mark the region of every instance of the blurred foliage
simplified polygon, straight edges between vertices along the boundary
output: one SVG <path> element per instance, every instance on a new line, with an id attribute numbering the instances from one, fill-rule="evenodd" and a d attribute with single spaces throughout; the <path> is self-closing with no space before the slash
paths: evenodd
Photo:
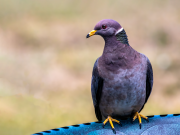
<path id="1" fill-rule="evenodd" d="M 81 0 L 79 1 L 68 0 L 64 1 L 54 0 L 51 1 L 47 0 L 1 0 L 0 5 L 0 101 L 0 135 L 20 135 L 29 134 L 53 128 L 75 124 L 96 121 L 91 98 L 90 86 L 92 69 L 95 61 L 102 53 L 104 42 L 102 38 L 98 36 L 94 36 L 88 40 L 84 37 L 92 30 L 98 21 L 109 18 L 118 21 L 124 28 L 128 35 L 131 46 L 138 51 L 147 55 L 152 63 L 154 74 L 154 84 L 153 91 L 148 102 L 142 112 L 145 115 L 175 113 L 179 113 L 180 95 L 180 65 L 179 63 L 180 59 L 179 55 L 180 49 L 180 13 L 180 0 L 154 0 L 150 1 L 136 0 L 124 1 L 114 0 L 94 1 L 96 0 L 86 1 Z"/>
<path id="2" fill-rule="evenodd" d="M 156 41 L 158 44 L 163 46 L 163 47 L 170 44 L 169 37 L 168 33 L 164 32 L 166 31 L 160 30 L 158 31 L 156 31 L 158 32 L 154 34 L 154 37 Z"/>

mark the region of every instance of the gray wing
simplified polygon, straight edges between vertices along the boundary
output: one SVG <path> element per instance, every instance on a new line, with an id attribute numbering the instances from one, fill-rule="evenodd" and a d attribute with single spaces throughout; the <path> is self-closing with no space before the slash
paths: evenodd
<path id="1" fill-rule="evenodd" d="M 153 85 L 153 70 L 150 62 L 148 58 L 147 59 L 147 67 L 146 82 L 146 96 L 145 103 L 144 104 L 146 103 L 151 93 Z M 143 104 L 143 106 L 139 112 L 143 109 L 144 106 Z"/>
<path id="2" fill-rule="evenodd" d="M 103 79 L 99 76 L 97 64 L 98 64 L 98 59 L 97 59 L 94 65 L 92 75 L 91 88 L 91 92 L 94 106 L 95 110 L 95 113 L 98 120 L 101 121 L 102 119 L 102 117 L 99 106 L 99 103 L 101 96 L 103 85 Z"/>

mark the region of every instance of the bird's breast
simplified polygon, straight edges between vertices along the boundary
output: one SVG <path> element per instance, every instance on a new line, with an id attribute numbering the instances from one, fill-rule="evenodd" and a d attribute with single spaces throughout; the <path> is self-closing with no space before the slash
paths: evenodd
<path id="1" fill-rule="evenodd" d="M 129 69 L 118 69 L 116 72 L 108 71 L 104 68 L 101 68 L 100 73 L 100 74 L 104 80 L 104 82 L 100 103 L 100 107 L 104 115 L 119 115 L 123 116 L 128 114 L 129 116 L 133 111 L 137 111 L 140 110 L 143 104 L 144 104 L 146 92 L 146 65 L 141 63 L 133 66 L 133 68 Z"/>

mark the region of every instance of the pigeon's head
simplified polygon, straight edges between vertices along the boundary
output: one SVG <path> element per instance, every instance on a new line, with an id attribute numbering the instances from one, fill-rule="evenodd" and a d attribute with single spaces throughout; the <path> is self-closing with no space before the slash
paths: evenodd
<path id="1" fill-rule="evenodd" d="M 88 38 L 91 36 L 95 35 L 99 35 L 103 37 L 103 38 L 108 37 L 114 36 L 115 35 L 121 31 L 123 30 L 123 29 L 119 23 L 111 19 L 106 19 L 102 20 L 96 24 L 96 27 L 95 25 L 94 30 L 93 30 L 85 37 Z"/>

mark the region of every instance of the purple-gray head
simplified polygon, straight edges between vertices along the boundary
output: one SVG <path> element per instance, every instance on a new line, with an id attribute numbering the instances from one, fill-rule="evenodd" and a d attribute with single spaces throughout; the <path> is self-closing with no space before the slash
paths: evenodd
<path id="1" fill-rule="evenodd" d="M 102 20 L 96 24 L 96 27 L 95 25 L 94 30 L 93 30 L 85 37 L 88 38 L 91 36 L 95 35 L 99 35 L 103 37 L 103 38 L 113 36 L 117 34 L 118 33 L 123 30 L 123 29 L 119 23 L 111 19 L 106 19 Z"/>

